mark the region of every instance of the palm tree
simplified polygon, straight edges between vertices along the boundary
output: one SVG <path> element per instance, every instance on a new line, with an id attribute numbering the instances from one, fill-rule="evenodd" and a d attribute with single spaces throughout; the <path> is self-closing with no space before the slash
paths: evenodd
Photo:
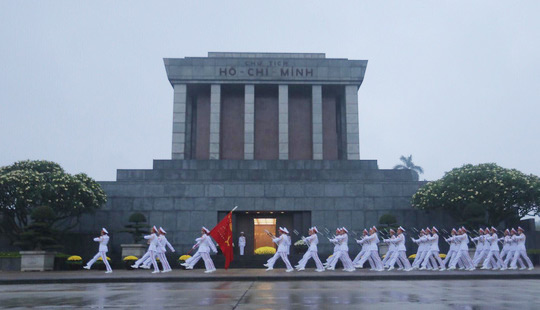
<path id="1" fill-rule="evenodd" d="M 423 168 L 414 164 L 412 160 L 412 155 L 407 156 L 409 157 L 401 156 L 400 159 L 403 164 L 399 164 L 395 166 L 394 165 L 394 169 L 409 169 L 414 171 L 419 174 L 423 174 L 424 173 Z"/>

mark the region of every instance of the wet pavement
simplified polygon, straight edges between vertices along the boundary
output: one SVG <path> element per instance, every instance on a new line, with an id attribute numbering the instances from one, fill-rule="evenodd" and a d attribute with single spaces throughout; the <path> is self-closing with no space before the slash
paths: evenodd
<path id="1" fill-rule="evenodd" d="M 11 309 L 98 309 L 106 308 L 127 309 L 287 309 L 423 309 L 516 309 L 523 310 L 540 308 L 540 280 L 457 280 L 445 281 L 415 280 L 399 281 L 385 280 L 387 281 L 343 281 L 247 282 L 142 283 L 67 284 L 13 285 L 0 285 L 0 308 Z"/>

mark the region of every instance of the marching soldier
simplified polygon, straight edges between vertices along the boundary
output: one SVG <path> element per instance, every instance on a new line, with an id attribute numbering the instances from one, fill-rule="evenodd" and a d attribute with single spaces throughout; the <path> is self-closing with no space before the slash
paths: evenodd
<path id="1" fill-rule="evenodd" d="M 289 232 L 286 227 L 279 227 L 280 236 L 276 238 L 271 233 L 267 232 L 267 233 L 278 246 L 278 248 L 274 256 L 268 260 L 264 266 L 267 267 L 266 271 L 272 270 L 275 263 L 279 257 L 283 260 L 286 266 L 286 272 L 290 272 L 294 271 L 294 270 L 290 263 L 288 259 L 289 250 L 291 243 L 290 237 L 288 236 Z"/>
<path id="2" fill-rule="evenodd" d="M 394 239 L 388 240 L 395 245 L 395 249 L 394 253 L 388 262 L 389 267 L 388 270 L 389 271 L 393 270 L 396 261 L 400 267 L 400 270 L 408 271 L 412 270 L 410 262 L 409 262 L 406 254 L 405 239 L 404 235 L 405 229 L 400 226 L 397 231 L 397 235 Z"/>
<path id="3" fill-rule="evenodd" d="M 489 251 L 483 263 L 481 269 L 485 270 L 486 269 L 490 269 L 490 265 L 492 270 L 497 270 L 502 267 L 502 263 L 501 259 L 499 255 L 499 251 L 497 231 L 495 227 L 491 227 L 490 234 L 488 233 L 486 237 L 486 240 L 489 247 Z"/>
<path id="4" fill-rule="evenodd" d="M 98 253 L 82 268 L 89 270 L 94 263 L 101 257 L 106 267 L 106 272 L 104 273 L 112 273 L 112 269 L 108 263 L 106 254 L 108 251 L 108 247 L 107 245 L 109 241 L 108 231 L 104 228 L 102 228 L 100 237 L 97 237 L 93 239 L 95 242 L 99 242 L 99 248 Z"/>
<path id="5" fill-rule="evenodd" d="M 310 258 L 314 258 L 313 259 L 316 265 L 316 271 L 321 272 L 325 270 L 318 256 L 318 251 L 317 247 L 318 241 L 318 237 L 317 235 L 318 231 L 316 227 L 311 227 L 308 232 L 310 236 L 306 238 L 302 237 L 302 238 L 306 243 L 309 247 L 303 257 L 299 262 L 297 266 L 297 271 L 305 270 L 305 267 Z"/>
<path id="6" fill-rule="evenodd" d="M 143 257 L 136 261 L 134 265 L 130 266 L 133 268 L 138 268 L 145 260 L 149 258 L 151 261 L 154 268 L 154 271 L 151 273 L 159 273 L 159 269 L 156 260 L 156 256 L 158 245 L 158 238 L 156 234 L 158 230 L 157 230 L 156 226 L 153 226 L 151 230 L 151 234 L 150 235 L 146 235 L 145 234 L 144 239 L 148 240 L 149 244 L 149 247 L 147 251 Z"/>
<path id="7" fill-rule="evenodd" d="M 446 270 L 441 259 L 439 255 L 439 248 L 438 243 L 439 239 L 437 227 L 433 227 L 431 230 L 432 235 L 427 237 L 428 243 L 430 244 L 430 248 L 429 248 L 425 258 L 421 265 L 422 267 L 418 270 L 426 270 L 427 268 L 428 260 L 432 258 L 434 258 L 436 262 L 439 266 L 439 270 L 441 271 Z M 437 264 L 434 265 L 435 269 L 437 269 Z"/>
<path id="8" fill-rule="evenodd" d="M 353 266 L 356 268 L 363 268 L 363 266 L 360 266 L 359 263 L 363 256 L 369 254 L 369 244 L 366 239 L 368 232 L 365 228 L 363 231 L 363 236 L 361 240 L 356 240 L 356 241 L 360 246 L 361 244 L 361 250 L 358 254 L 354 259 L 353 262 Z M 373 261 L 369 257 L 368 260 L 370 264 L 370 266 L 373 266 Z"/>
<path id="9" fill-rule="evenodd" d="M 210 236 L 208 235 L 210 232 L 204 225 L 201 229 L 201 237 L 196 239 L 197 241 L 193 248 L 198 248 L 197 252 L 201 255 L 197 257 L 191 260 L 186 267 L 186 269 L 193 269 L 197 262 L 202 258 L 204 262 L 206 270 L 205 273 L 211 273 L 216 271 L 214 264 L 210 256 L 210 250 L 217 254 L 217 249 Z"/>
<path id="10" fill-rule="evenodd" d="M 524 233 L 524 229 L 520 227 L 518 227 L 517 232 L 519 233 L 511 238 L 517 242 L 516 252 L 515 250 L 514 256 L 512 260 L 510 269 L 514 269 L 513 270 L 517 269 L 517 262 L 519 258 L 523 258 L 527 264 L 529 270 L 533 270 L 535 268 L 534 267 L 531 261 L 527 255 L 525 246 L 526 238 L 525 234 Z M 524 267 L 520 269 L 525 269 L 525 267 Z"/>

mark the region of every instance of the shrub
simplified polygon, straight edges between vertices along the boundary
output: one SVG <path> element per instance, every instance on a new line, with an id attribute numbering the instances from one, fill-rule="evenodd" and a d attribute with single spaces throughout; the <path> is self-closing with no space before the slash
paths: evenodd
<path id="1" fill-rule="evenodd" d="M 125 256 L 127 257 L 123 258 L 123 261 L 137 261 L 138 259 L 137 257 L 133 256 Z"/>
<path id="2" fill-rule="evenodd" d="M 189 255 L 183 255 L 181 256 L 180 256 L 178 260 L 181 261 L 185 261 L 190 258 L 192 257 Z"/>

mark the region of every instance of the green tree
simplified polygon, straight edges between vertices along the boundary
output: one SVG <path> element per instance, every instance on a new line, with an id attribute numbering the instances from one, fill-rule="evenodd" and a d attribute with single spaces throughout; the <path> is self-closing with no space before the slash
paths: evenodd
<path id="1" fill-rule="evenodd" d="M 99 184 L 83 173 L 72 175 L 65 172 L 58 164 L 48 161 L 27 161 L 16 162 L 12 165 L 0 168 L 0 210 L 1 220 L 0 231 L 13 241 L 17 241 L 29 223 L 33 210 L 40 206 L 50 207 L 54 213 L 54 218 L 50 220 L 50 226 L 64 232 L 76 226 L 79 222 L 81 216 L 86 213 L 90 213 L 101 207 L 106 201 L 106 196 Z"/>
<path id="2" fill-rule="evenodd" d="M 61 248 L 57 241 L 57 232 L 51 228 L 52 225 L 56 216 L 52 208 L 45 206 L 39 206 L 34 208 L 31 214 L 32 223 L 27 226 L 23 232 L 19 235 L 19 241 L 15 242 L 14 244 L 28 250 L 52 250 Z"/>
<path id="3" fill-rule="evenodd" d="M 126 232 L 131 234 L 135 243 L 139 243 L 143 238 L 143 236 L 147 231 L 150 226 L 146 224 L 147 220 L 144 214 L 136 212 L 131 214 L 128 220 L 129 224 L 125 225 L 125 229 L 120 232 Z"/>
<path id="4" fill-rule="evenodd" d="M 445 210 L 458 221 L 470 221 L 472 216 L 476 222 L 483 221 L 490 225 L 496 226 L 503 221 L 510 225 L 526 215 L 538 215 L 540 200 L 540 177 L 531 174 L 527 175 L 515 169 L 505 169 L 493 163 L 474 165 L 469 164 L 449 171 L 439 180 L 428 183 L 417 191 L 412 198 L 413 207 L 425 210 Z"/>
<path id="5" fill-rule="evenodd" d="M 394 165 L 394 169 L 409 169 L 414 171 L 418 174 L 423 174 L 424 172 L 422 167 L 415 165 L 412 159 L 412 155 L 407 156 L 409 157 L 401 156 L 400 159 L 402 163 L 403 164 L 399 164 L 395 166 Z"/>

